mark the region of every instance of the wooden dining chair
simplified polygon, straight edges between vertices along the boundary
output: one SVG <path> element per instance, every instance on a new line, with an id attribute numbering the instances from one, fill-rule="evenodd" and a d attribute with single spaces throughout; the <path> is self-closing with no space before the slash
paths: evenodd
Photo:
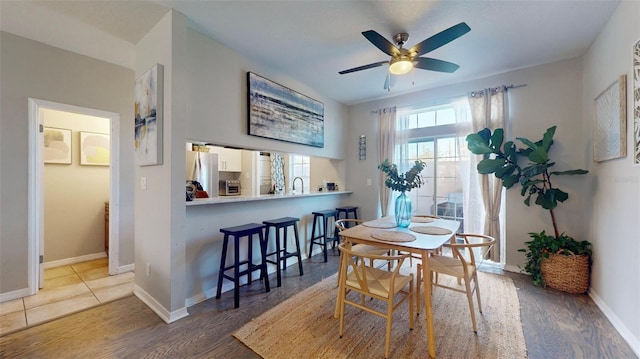
<path id="1" fill-rule="evenodd" d="M 390 251 L 387 249 L 375 246 L 363 244 L 352 244 L 351 250 L 357 253 L 366 254 L 373 254 L 381 256 L 389 254 Z M 354 219 L 340 219 L 335 222 L 335 225 L 339 232 L 338 233 L 353 225 L 361 224 L 364 220 Z M 334 317 L 337 318 L 339 315 L 339 304 L 337 301 L 334 313 Z M 341 278 L 342 273 L 341 271 L 343 266 L 339 266 L 338 272 L 338 276 L 337 280 L 339 285 Z M 391 261 L 385 261 L 390 271 L 391 265 Z M 375 260 L 371 259 L 370 265 L 373 266 Z M 344 239 L 341 239 L 341 242 L 344 242 Z"/>
<path id="2" fill-rule="evenodd" d="M 389 250 L 381 247 L 371 245 L 363 244 L 352 244 L 351 250 L 358 253 L 382 255 L 388 254 Z M 336 229 L 337 228 L 339 233 L 348 228 L 354 225 L 362 224 L 363 220 L 355 219 L 340 219 L 335 222 Z"/>
<path id="3" fill-rule="evenodd" d="M 477 333 L 477 328 L 473 300 L 473 295 L 475 291 L 478 305 L 478 311 L 482 313 L 480 290 L 478 284 L 476 255 L 480 253 L 480 260 L 486 255 L 495 243 L 495 238 L 486 235 L 461 233 L 456 236 L 462 239 L 462 243 L 448 243 L 442 246 L 451 249 L 451 255 L 435 254 L 429 256 L 429 267 L 432 278 L 432 286 L 445 288 L 459 292 L 466 293 L 474 332 Z M 460 285 L 460 280 L 464 281 L 464 288 L 449 286 L 439 283 L 438 278 L 439 274 L 447 275 L 457 278 Z M 421 263 L 418 266 L 418 281 L 416 293 L 417 301 L 419 307 L 421 302 L 420 295 L 420 288 L 422 268 Z"/>
<path id="4" fill-rule="evenodd" d="M 341 339 L 344 333 L 345 305 L 350 305 L 361 310 L 386 318 L 385 351 L 385 358 L 389 358 L 390 348 L 390 341 L 393 313 L 404 302 L 409 298 L 409 328 L 413 330 L 415 305 L 414 300 L 414 289 L 413 274 L 404 275 L 399 272 L 404 260 L 409 257 L 409 254 L 397 256 L 383 256 L 374 254 L 357 252 L 352 250 L 349 242 L 338 245 L 341 252 L 341 270 L 343 274 L 340 281 L 338 297 L 340 322 L 339 335 Z M 386 270 L 370 265 L 376 259 L 398 261 L 398 265 L 391 271 Z M 369 305 L 368 297 L 376 300 L 380 300 L 386 303 L 386 311 L 380 311 Z M 348 296 L 350 292 L 360 293 L 360 301 L 353 300 Z M 409 288 L 406 290 L 407 284 Z"/>

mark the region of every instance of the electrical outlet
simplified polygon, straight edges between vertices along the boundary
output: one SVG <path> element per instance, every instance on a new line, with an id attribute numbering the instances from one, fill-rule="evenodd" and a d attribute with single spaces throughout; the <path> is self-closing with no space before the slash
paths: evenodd
<path id="1" fill-rule="evenodd" d="M 149 276 L 150 276 L 150 264 L 148 261 L 146 264 L 146 275 Z"/>
<path id="2" fill-rule="evenodd" d="M 372 184 L 372 180 L 371 178 L 367 178 L 367 182 L 366 180 L 368 186 L 371 186 Z"/>

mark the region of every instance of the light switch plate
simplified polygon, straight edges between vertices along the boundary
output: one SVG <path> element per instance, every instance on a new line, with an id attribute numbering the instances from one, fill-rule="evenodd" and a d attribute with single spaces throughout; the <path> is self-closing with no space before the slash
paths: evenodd
<path id="1" fill-rule="evenodd" d="M 141 177 L 140 182 L 140 186 L 142 190 L 146 190 L 147 188 L 147 181 L 146 177 Z"/>

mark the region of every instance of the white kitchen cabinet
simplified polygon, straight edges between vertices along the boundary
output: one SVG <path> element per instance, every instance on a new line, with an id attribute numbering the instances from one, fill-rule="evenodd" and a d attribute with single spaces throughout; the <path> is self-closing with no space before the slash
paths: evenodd
<path id="1" fill-rule="evenodd" d="M 210 146 L 209 148 L 209 152 L 218 154 L 218 171 L 237 172 L 242 172 L 242 154 L 240 150 L 238 150 L 220 147 Z"/>

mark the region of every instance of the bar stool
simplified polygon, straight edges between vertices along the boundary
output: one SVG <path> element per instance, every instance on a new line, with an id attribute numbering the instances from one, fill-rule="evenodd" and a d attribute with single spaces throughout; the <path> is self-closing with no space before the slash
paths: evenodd
<path id="1" fill-rule="evenodd" d="M 341 215 L 344 214 L 344 219 L 348 219 L 351 212 L 353 215 L 353 219 L 358 219 L 357 212 L 358 207 L 356 206 L 341 206 L 343 207 L 337 207 L 336 209 L 337 211 L 337 215 L 336 220 L 337 220 L 341 219 Z M 346 228 L 350 228 L 353 224 L 354 223 L 348 222 L 346 224 Z"/>
<path id="2" fill-rule="evenodd" d="M 266 261 L 266 243 L 264 239 L 263 230 L 266 225 L 255 223 L 248 224 L 220 229 L 220 232 L 224 233 L 224 239 L 217 285 L 216 299 L 220 299 L 223 279 L 227 279 L 234 282 L 234 307 L 239 308 L 239 280 L 241 276 L 248 275 L 248 283 L 251 283 L 252 271 L 260 270 L 260 278 L 265 280 L 266 293 L 270 291 Z M 253 264 L 252 248 L 253 235 L 259 234 L 261 257 L 261 264 Z M 239 255 L 240 239 L 243 237 L 248 237 L 248 256 L 246 260 L 240 261 Z M 229 266 L 225 266 L 229 239 L 232 235 L 234 242 L 234 263 Z M 233 276 L 225 274 L 225 271 L 234 270 Z M 240 270 L 240 266 L 247 264 L 247 269 Z"/>
<path id="3" fill-rule="evenodd" d="M 298 260 L 298 264 L 300 276 L 303 275 L 302 261 L 297 223 L 300 218 L 288 217 L 284 217 L 276 219 L 268 220 L 261 222 L 266 226 L 265 245 L 268 246 L 269 240 L 270 229 L 272 226 L 275 230 L 276 240 L 276 250 L 270 253 L 266 253 L 266 262 L 275 264 L 277 268 L 277 286 L 281 287 L 281 269 L 280 264 L 282 261 L 282 270 L 286 270 L 287 267 L 286 262 L 288 258 L 296 256 Z M 294 252 L 288 252 L 287 247 L 287 230 L 289 226 L 293 227 L 296 247 Z M 283 229 L 284 235 L 284 244 L 281 248 L 280 241 L 280 229 Z M 269 257 L 274 255 L 275 253 L 276 259 L 271 261 Z"/>
<path id="4" fill-rule="evenodd" d="M 333 237 L 328 237 L 328 224 L 329 218 L 333 217 L 334 223 L 337 218 L 338 210 L 325 210 L 321 211 L 311 212 L 314 216 L 313 221 L 311 243 L 310 242 L 309 256 L 312 256 L 312 249 L 314 244 L 321 245 L 323 246 L 324 258 L 324 262 L 328 262 L 327 249 L 327 243 L 331 241 L 335 247 L 335 242 L 339 242 L 339 237 L 336 229 L 334 227 Z M 316 236 L 316 226 L 318 221 L 320 221 L 318 228 L 318 233 Z"/>

